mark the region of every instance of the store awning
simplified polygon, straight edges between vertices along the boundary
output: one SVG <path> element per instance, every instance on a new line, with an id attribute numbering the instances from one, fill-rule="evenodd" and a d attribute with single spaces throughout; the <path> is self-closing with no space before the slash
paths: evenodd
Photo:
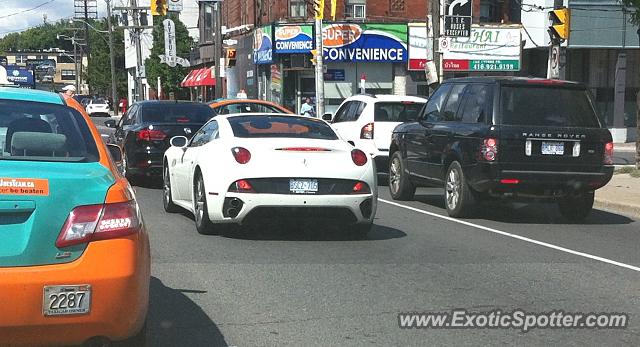
<path id="1" fill-rule="evenodd" d="M 213 68 L 203 68 L 201 69 L 192 70 L 183 80 L 181 84 L 182 87 L 187 87 L 210 86 L 215 86 L 215 79 L 213 75 Z"/>

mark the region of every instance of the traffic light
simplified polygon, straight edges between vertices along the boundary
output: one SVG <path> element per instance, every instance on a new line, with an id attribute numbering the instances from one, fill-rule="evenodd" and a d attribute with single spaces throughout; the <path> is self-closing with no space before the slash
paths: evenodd
<path id="1" fill-rule="evenodd" d="M 553 38 L 561 41 L 568 40 L 570 35 L 570 8 L 559 8 L 561 9 L 556 9 L 549 12 L 549 17 L 552 22 L 549 30 Z"/>
<path id="2" fill-rule="evenodd" d="M 236 58 L 237 54 L 236 49 L 232 48 L 228 48 L 226 51 L 226 66 L 229 67 L 234 67 L 236 64 Z"/>
<path id="3" fill-rule="evenodd" d="M 313 0 L 314 10 L 314 14 L 316 19 L 324 19 L 324 14 L 325 0 Z"/>
<path id="4" fill-rule="evenodd" d="M 313 65 L 315 66 L 317 64 L 318 50 L 316 49 L 312 49 L 314 50 L 310 50 L 310 52 L 312 56 L 310 60 Z"/>
<path id="5" fill-rule="evenodd" d="M 151 0 L 151 12 L 153 16 L 165 16 L 167 13 L 168 8 L 167 1 L 168 0 Z"/>

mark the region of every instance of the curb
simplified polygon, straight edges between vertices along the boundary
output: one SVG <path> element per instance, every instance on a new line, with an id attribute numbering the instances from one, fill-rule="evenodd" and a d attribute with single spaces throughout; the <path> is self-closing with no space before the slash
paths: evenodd
<path id="1" fill-rule="evenodd" d="M 636 219 L 640 219 L 640 205 L 633 205 L 623 204 L 616 202 L 604 199 L 598 199 L 597 196 L 594 203 L 594 207 L 625 215 L 636 218 Z"/>

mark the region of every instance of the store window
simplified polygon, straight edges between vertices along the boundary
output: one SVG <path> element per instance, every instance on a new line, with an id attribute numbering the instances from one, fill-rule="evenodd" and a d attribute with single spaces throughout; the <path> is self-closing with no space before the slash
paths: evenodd
<path id="1" fill-rule="evenodd" d="M 208 43 L 213 42 L 213 5 L 206 3 L 202 3 L 203 9 L 203 18 L 201 26 L 202 28 L 202 36 L 200 40 L 201 43 Z"/>
<path id="2" fill-rule="evenodd" d="M 307 5 L 305 0 L 290 0 L 289 5 L 290 3 L 289 9 L 290 7 L 290 17 L 294 18 L 299 17 L 307 17 Z"/>
<path id="3" fill-rule="evenodd" d="M 69 80 L 75 80 L 75 71 L 73 70 L 61 70 L 61 79 L 66 81 Z"/>
<path id="4" fill-rule="evenodd" d="M 25 64 L 27 61 L 28 57 L 25 55 L 16 55 L 16 63 L 19 64 Z"/>

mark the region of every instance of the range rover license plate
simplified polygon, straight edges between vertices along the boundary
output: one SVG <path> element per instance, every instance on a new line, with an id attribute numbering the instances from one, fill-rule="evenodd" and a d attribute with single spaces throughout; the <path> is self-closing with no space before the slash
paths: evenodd
<path id="1" fill-rule="evenodd" d="M 318 181 L 314 179 L 290 179 L 290 192 L 298 194 L 313 193 L 318 193 Z"/>
<path id="2" fill-rule="evenodd" d="M 66 286 L 44 286 L 43 305 L 43 312 L 45 316 L 64 315 L 87 314 L 90 312 L 91 300 L 91 285 L 74 285 Z"/>
<path id="3" fill-rule="evenodd" d="M 541 153 L 544 155 L 563 155 L 564 153 L 564 143 L 560 142 L 546 142 L 542 141 Z"/>

